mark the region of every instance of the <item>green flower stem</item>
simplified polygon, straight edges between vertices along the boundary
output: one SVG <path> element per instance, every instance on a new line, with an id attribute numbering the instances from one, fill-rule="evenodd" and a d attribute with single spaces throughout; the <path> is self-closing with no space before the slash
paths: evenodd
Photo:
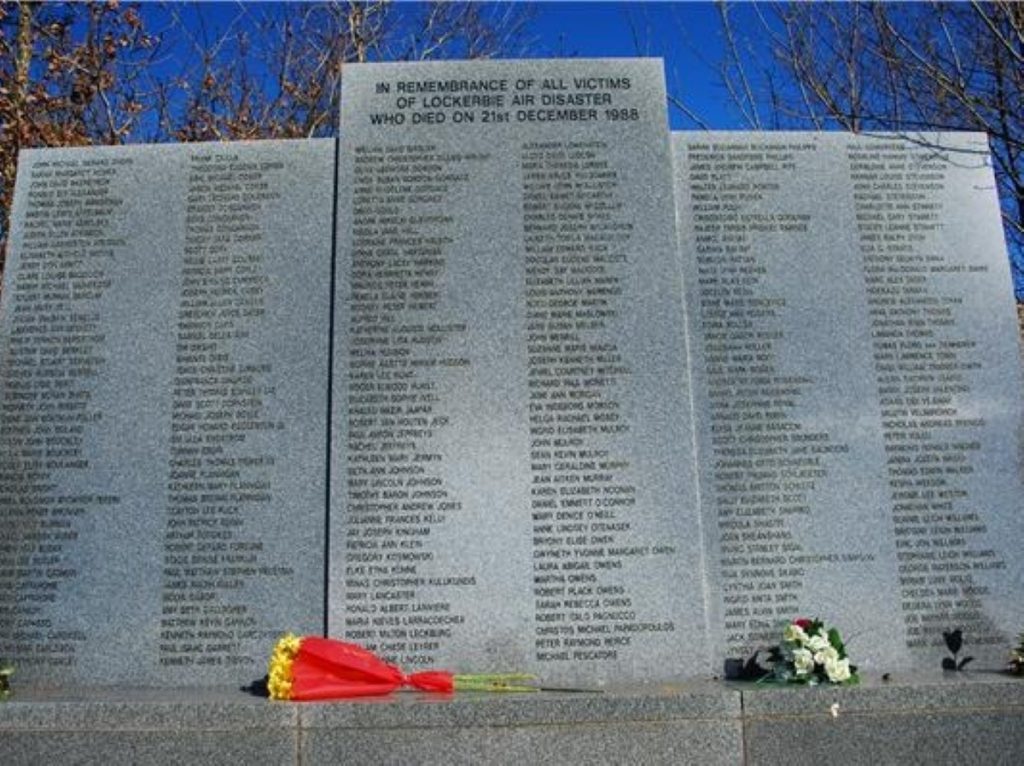
<path id="1" fill-rule="evenodd" d="M 537 692 L 539 687 L 522 683 L 524 682 L 535 681 L 536 677 L 530 674 L 518 673 L 505 673 L 503 674 L 459 674 L 454 676 L 454 687 L 456 691 L 517 692 Z"/>

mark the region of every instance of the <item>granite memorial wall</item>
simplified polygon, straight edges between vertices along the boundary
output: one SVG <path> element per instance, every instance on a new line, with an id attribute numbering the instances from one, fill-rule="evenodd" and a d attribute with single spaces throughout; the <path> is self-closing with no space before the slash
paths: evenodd
<path id="1" fill-rule="evenodd" d="M 961 627 L 977 662 L 999 668 L 1024 621 L 1019 595 L 1023 578 L 1016 545 L 1024 531 L 1019 434 L 1022 420 L 1020 355 L 998 204 L 985 135 L 969 133 L 919 135 L 907 138 L 826 133 L 712 133 L 674 135 L 680 239 L 689 320 L 703 514 L 706 525 L 712 647 L 735 657 L 775 641 L 778 621 L 799 611 L 841 622 L 855 658 L 867 667 L 937 667 L 946 653 L 942 631 Z"/>
<path id="2" fill-rule="evenodd" d="M 964 627 L 971 654 L 996 666 L 1024 619 L 1018 598 L 1024 571 L 1012 548 L 1021 531 L 1021 377 L 1014 314 L 991 169 L 982 137 L 970 133 L 908 138 L 798 133 L 676 134 L 670 146 L 660 61 L 616 60 L 349 65 L 343 94 L 341 142 L 282 142 L 26 151 L 21 153 L 0 327 L 0 652 L 14 659 L 27 682 L 226 684 L 259 676 L 270 644 L 285 629 L 354 639 L 409 668 L 530 670 L 553 682 L 594 683 L 675 679 L 717 672 L 723 659 L 776 640 L 779 623 L 798 614 L 819 615 L 842 627 L 854 659 L 870 670 L 937 665 L 942 629 Z"/>
<path id="3" fill-rule="evenodd" d="M 323 222 L 331 219 L 333 144 L 331 140 L 22 151 L 19 167 L 0 331 L 0 654 L 13 660 L 23 681 L 156 684 L 225 683 L 262 673 L 267 647 L 285 624 L 307 631 L 322 631 L 328 325 L 331 237 Z"/>
<path id="4" fill-rule="evenodd" d="M 702 550 L 692 442 L 681 281 L 676 256 L 672 179 L 662 66 L 654 59 L 351 66 L 345 74 L 339 180 L 333 430 L 329 632 L 362 642 L 406 664 L 528 668 L 554 681 L 640 680 L 707 665 Z"/>

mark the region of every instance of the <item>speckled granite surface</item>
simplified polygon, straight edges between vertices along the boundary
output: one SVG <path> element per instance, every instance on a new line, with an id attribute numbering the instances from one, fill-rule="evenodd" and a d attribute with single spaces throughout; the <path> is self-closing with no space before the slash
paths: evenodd
<path id="1" fill-rule="evenodd" d="M 1021 763 L 1024 756 L 1024 681 L 990 673 L 902 676 L 887 682 L 869 678 L 860 687 L 833 689 L 794 689 L 708 682 L 614 689 L 599 694 L 465 695 L 447 698 L 410 693 L 353 702 L 305 704 L 273 703 L 227 689 L 18 689 L 15 697 L 0 706 L 0 732 L 4 764 L 35 764 L 58 760 L 63 764 L 262 763 L 266 764 L 377 763 L 700 763 L 704 764 L 819 763 Z"/>

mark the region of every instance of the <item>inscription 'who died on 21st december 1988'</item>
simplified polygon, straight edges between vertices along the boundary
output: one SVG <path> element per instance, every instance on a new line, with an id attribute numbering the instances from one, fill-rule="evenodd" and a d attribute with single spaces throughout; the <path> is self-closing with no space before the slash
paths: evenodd
<path id="1" fill-rule="evenodd" d="M 840 626 L 863 668 L 936 667 L 944 628 L 963 627 L 977 661 L 997 664 L 1020 624 L 1021 565 L 1010 546 L 1020 535 L 1020 371 L 998 211 L 983 138 L 969 134 L 906 138 L 788 133 L 681 134 L 668 141 L 661 62 L 605 60 L 347 66 L 341 140 L 28 151 L 21 155 L 0 328 L 0 655 L 13 657 L 24 680 L 164 684 L 244 682 L 262 674 L 267 650 L 282 630 L 320 633 L 327 613 L 330 634 L 355 640 L 408 668 L 532 671 L 555 683 L 666 680 L 715 672 L 723 659 L 777 641 L 779 623 L 798 614 L 819 615 Z M 332 275 L 331 203 L 337 218 Z"/>
<path id="2" fill-rule="evenodd" d="M 329 627 L 332 633 L 362 642 L 404 664 L 535 670 L 552 679 L 643 680 L 704 664 L 704 612 L 700 537 L 693 477 L 680 279 L 675 255 L 670 160 L 660 62 L 604 61 L 349 66 L 343 98 L 338 213 L 337 349 L 335 353 Z"/>

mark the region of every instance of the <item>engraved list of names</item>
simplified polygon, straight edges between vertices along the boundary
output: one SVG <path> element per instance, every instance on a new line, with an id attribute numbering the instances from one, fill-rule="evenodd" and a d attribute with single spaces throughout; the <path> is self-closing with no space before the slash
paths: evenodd
<path id="1" fill-rule="evenodd" d="M 734 657 L 775 641 L 779 622 L 804 613 L 840 621 L 856 657 L 865 667 L 935 666 L 946 652 L 941 631 L 963 628 L 973 656 L 998 665 L 1019 624 L 1020 566 L 1013 547 L 1022 530 L 1019 460 L 1020 366 L 996 197 L 984 137 L 973 134 L 926 135 L 914 138 L 801 133 L 675 136 L 680 215 L 688 310 L 693 329 L 695 407 L 706 414 L 697 437 L 712 589 L 711 612 L 713 644 Z"/>
<path id="2" fill-rule="evenodd" d="M 321 222 L 330 216 L 332 142 L 313 142 L 47 150 L 22 153 L 0 335 L 0 518 L 6 531 L 0 552 L 0 654 L 13 660 L 24 679 L 94 683 L 218 683 L 260 673 L 267 645 L 285 625 L 316 632 L 322 625 L 326 420 L 330 239 Z"/>
<path id="3" fill-rule="evenodd" d="M 598 680 L 660 678 L 704 665 L 702 558 L 692 462 L 680 277 L 674 253 L 673 209 L 661 66 L 654 61 L 540 62 L 352 66 L 346 71 L 339 175 L 337 325 L 340 339 L 335 348 L 329 626 L 331 633 L 358 641 L 407 666 L 450 665 L 472 668 L 527 668 L 553 678 Z"/>

